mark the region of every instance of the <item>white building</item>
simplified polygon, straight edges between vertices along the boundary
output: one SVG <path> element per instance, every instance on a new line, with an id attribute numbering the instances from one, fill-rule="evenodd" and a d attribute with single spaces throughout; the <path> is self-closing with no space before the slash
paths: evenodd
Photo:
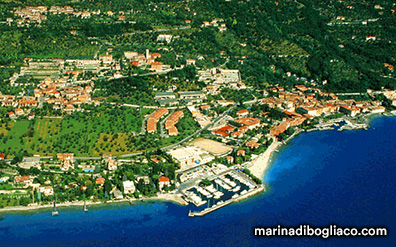
<path id="1" fill-rule="evenodd" d="M 124 181 L 123 184 L 124 190 L 124 194 L 127 194 L 134 193 L 136 189 L 133 181 Z"/>

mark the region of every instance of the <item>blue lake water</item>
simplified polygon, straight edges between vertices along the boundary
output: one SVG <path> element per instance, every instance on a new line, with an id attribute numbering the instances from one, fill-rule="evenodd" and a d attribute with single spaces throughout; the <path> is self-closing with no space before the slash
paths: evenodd
<path id="1" fill-rule="evenodd" d="M 126 203 L 89 207 L 89 212 L 84 214 L 81 208 L 59 208 L 59 217 L 52 217 L 49 209 L 27 212 L 14 212 L 0 215 L 0 246 L 196 246 L 396 246 L 396 168 L 396 118 L 379 117 L 372 120 L 370 130 L 346 131 L 340 132 L 330 131 L 302 133 L 280 149 L 279 153 L 274 153 L 272 165 L 264 179 L 268 186 L 268 191 L 257 195 L 245 201 L 227 206 L 203 217 L 188 218 L 188 210 L 194 210 L 195 206 L 181 206 L 164 202 L 143 202 L 132 206 Z M 327 226 L 334 223 L 339 227 L 387 227 L 389 236 L 385 237 L 359 237 L 322 239 L 318 237 L 253 237 L 253 228 L 259 226 L 297 226 L 301 224 L 309 224 L 313 226 Z"/>

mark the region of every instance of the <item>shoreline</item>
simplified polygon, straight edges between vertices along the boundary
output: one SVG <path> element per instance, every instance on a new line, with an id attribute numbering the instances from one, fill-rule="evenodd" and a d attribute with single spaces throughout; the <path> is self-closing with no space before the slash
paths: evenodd
<path id="1" fill-rule="evenodd" d="M 299 129 L 285 140 L 283 142 L 275 141 L 269 146 L 265 152 L 260 154 L 255 160 L 251 161 L 252 165 L 248 168 L 252 174 L 263 181 L 264 176 L 269 167 L 270 167 L 271 161 L 270 159 L 274 151 L 278 150 L 278 148 L 284 144 L 286 144 L 297 135 L 305 130 Z M 368 128 L 370 128 L 370 122 L 374 120 L 378 117 L 396 117 L 396 115 L 386 115 L 382 113 L 369 113 L 362 116 L 366 123 Z M 322 131 L 321 129 L 315 128 L 310 131 L 305 132 L 318 131 Z M 326 130 L 333 130 L 331 129 L 323 129 Z M 357 129 L 350 129 L 353 130 L 359 130 Z"/>
<path id="2" fill-rule="evenodd" d="M 251 162 L 253 164 L 248 168 L 252 174 L 261 180 L 263 180 L 263 178 L 265 171 L 269 168 L 271 155 L 282 143 L 277 141 L 274 141 L 267 149 L 264 153 L 260 154 L 255 160 Z"/>
<path id="3" fill-rule="evenodd" d="M 116 203 L 128 202 L 132 204 L 137 202 L 148 201 L 162 201 L 174 203 L 183 206 L 185 206 L 189 204 L 183 200 L 179 194 L 165 193 L 167 194 L 160 194 L 154 197 L 145 197 L 140 199 L 132 198 L 126 198 L 118 200 L 112 200 L 104 202 L 100 201 L 96 202 L 90 201 L 86 201 L 86 206 L 93 205 L 106 205 Z M 39 205 L 35 204 L 37 205 L 21 206 L 6 207 L 0 209 L 0 214 L 10 212 L 14 212 L 31 211 L 45 209 L 52 209 L 53 205 L 51 204 Z M 56 205 L 57 208 L 68 207 L 79 207 L 77 206 L 84 207 L 84 201 L 76 201 L 73 202 L 60 203 Z"/>
<path id="4" fill-rule="evenodd" d="M 283 142 L 275 141 L 267 148 L 267 150 L 260 154 L 258 156 L 255 160 L 251 161 L 251 165 L 247 168 L 251 171 L 251 173 L 262 181 L 266 172 L 269 168 L 271 163 L 271 157 L 274 151 L 277 151 L 280 146 L 287 143 L 297 135 L 305 130 L 299 129 L 285 140 Z M 145 197 L 140 199 L 132 198 L 127 198 L 118 200 L 114 200 L 104 202 L 100 202 L 86 201 L 86 205 L 105 205 L 115 203 L 124 202 L 128 202 L 131 204 L 141 201 L 164 201 L 173 203 L 184 206 L 190 205 L 177 193 L 166 193 L 164 194 L 160 194 L 154 197 Z M 16 212 L 38 210 L 50 208 L 54 206 L 51 204 L 47 204 L 45 205 L 14 206 L 12 207 L 0 208 L 0 214 L 8 212 Z M 362 116 L 370 129 L 369 123 L 377 117 L 396 117 L 396 115 L 390 116 L 382 114 L 372 113 Z M 57 204 L 57 208 L 64 207 L 75 207 L 84 205 L 84 201 L 77 201 L 71 202 L 61 203 Z"/>

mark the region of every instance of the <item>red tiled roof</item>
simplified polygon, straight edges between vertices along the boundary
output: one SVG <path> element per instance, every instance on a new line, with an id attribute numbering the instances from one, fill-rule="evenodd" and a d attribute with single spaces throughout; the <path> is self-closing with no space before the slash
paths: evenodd
<path id="1" fill-rule="evenodd" d="M 105 178 L 99 177 L 97 179 L 96 177 L 95 183 L 98 184 L 104 184 L 105 180 Z"/>
<path id="2" fill-rule="evenodd" d="M 169 182 L 170 181 L 169 178 L 165 177 L 166 176 L 162 176 L 158 179 L 160 183 L 161 182 Z"/>
<path id="3" fill-rule="evenodd" d="M 234 127 L 228 125 L 223 127 L 219 129 L 218 130 L 218 131 L 223 132 L 230 132 L 234 130 Z"/>
<path id="4" fill-rule="evenodd" d="M 225 132 L 219 131 L 215 130 L 217 131 L 212 131 L 212 133 L 218 134 L 224 136 L 222 137 L 227 137 L 229 134 Z"/>

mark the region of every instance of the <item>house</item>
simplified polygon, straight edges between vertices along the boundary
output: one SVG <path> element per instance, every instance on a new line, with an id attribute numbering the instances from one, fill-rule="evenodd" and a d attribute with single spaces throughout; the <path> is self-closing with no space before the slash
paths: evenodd
<path id="1" fill-rule="evenodd" d="M 108 163 L 108 169 L 109 171 L 113 171 L 117 169 L 117 163 L 115 159 L 111 158 L 109 158 Z"/>
<path id="2" fill-rule="evenodd" d="M 237 155 L 240 156 L 238 155 L 245 156 L 245 150 L 243 149 L 239 149 L 241 150 L 238 150 Z"/>
<path id="3" fill-rule="evenodd" d="M 394 70 L 394 66 L 390 64 L 386 63 L 384 63 L 384 66 L 388 68 L 389 70 L 393 71 Z"/>
<path id="4" fill-rule="evenodd" d="M 30 113 L 28 116 L 28 120 L 31 120 L 35 118 L 35 114 L 34 113 Z"/>
<path id="5" fill-rule="evenodd" d="M 158 164 L 160 161 L 157 157 L 153 157 L 155 158 L 151 158 L 150 160 L 153 161 L 153 162 Z"/>
<path id="6" fill-rule="evenodd" d="M 167 35 L 161 34 L 157 37 L 157 41 L 160 42 L 167 41 L 165 42 L 169 43 L 171 42 L 173 37 L 172 35 Z"/>
<path id="7" fill-rule="evenodd" d="M 57 157 L 58 161 L 69 161 L 73 162 L 74 160 L 74 153 L 57 153 Z"/>
<path id="8" fill-rule="evenodd" d="M 248 148 L 254 149 L 259 147 L 261 145 L 259 143 L 250 141 L 251 142 L 247 142 L 246 145 Z"/>
<path id="9" fill-rule="evenodd" d="M 249 115 L 249 111 L 245 109 L 237 111 L 237 113 L 236 113 L 238 117 L 243 117 Z"/>
<path id="10" fill-rule="evenodd" d="M 366 41 L 372 40 L 375 41 L 376 40 L 376 36 L 366 36 Z"/>
<path id="11" fill-rule="evenodd" d="M 100 60 L 105 64 L 110 64 L 114 61 L 113 60 L 111 53 L 110 55 L 101 55 L 99 56 L 99 60 Z"/>
<path id="12" fill-rule="evenodd" d="M 304 85 L 296 85 L 295 88 L 300 91 L 303 92 L 307 91 L 309 89 Z"/>
<path id="13" fill-rule="evenodd" d="M 46 196 L 50 196 L 54 194 L 54 191 L 52 186 L 46 186 L 44 187 L 40 187 L 39 189 L 40 193 L 42 193 Z"/>
<path id="14" fill-rule="evenodd" d="M 17 117 L 16 116 L 14 112 L 9 112 L 7 113 L 9 117 L 9 118 L 13 119 Z"/>
<path id="15" fill-rule="evenodd" d="M 105 178 L 101 177 L 97 177 L 99 178 L 96 178 L 95 183 L 98 185 L 103 186 L 105 182 Z"/>
<path id="16" fill-rule="evenodd" d="M 5 154 L 4 153 L 0 153 L 0 160 L 4 160 L 5 158 Z"/>
<path id="17" fill-rule="evenodd" d="M 253 129 L 259 127 L 260 125 L 261 120 L 257 118 L 248 117 L 242 118 L 241 118 L 234 121 L 248 127 L 248 129 Z"/>
<path id="18" fill-rule="evenodd" d="M 231 136 L 235 138 L 242 138 L 244 134 L 242 131 L 236 131 L 232 133 Z"/>
<path id="19" fill-rule="evenodd" d="M 216 130 L 211 132 L 214 134 L 217 135 L 224 137 L 227 137 L 229 134 L 228 133 Z"/>
<path id="20" fill-rule="evenodd" d="M 33 178 L 30 176 L 17 176 L 14 178 L 15 182 L 15 183 L 27 185 L 31 184 L 33 182 Z"/>
<path id="21" fill-rule="evenodd" d="M 370 106 L 369 109 L 370 109 L 372 113 L 381 113 L 385 112 L 385 110 L 386 108 L 382 106 Z"/>
<path id="22" fill-rule="evenodd" d="M 151 65 L 151 69 L 156 71 L 157 72 L 163 71 L 162 70 L 163 64 L 160 62 L 154 62 L 149 65 Z"/>
<path id="23" fill-rule="evenodd" d="M 195 59 L 187 59 L 186 61 L 186 65 L 195 65 Z"/>
<path id="24" fill-rule="evenodd" d="M 231 133 L 235 128 L 231 126 L 227 125 L 226 126 L 219 128 L 218 131 L 229 133 Z"/>
<path id="25" fill-rule="evenodd" d="M 141 179 L 145 185 L 146 183 L 146 185 L 150 183 L 150 180 L 148 176 L 147 175 L 141 176 L 137 175 L 136 177 L 135 175 L 135 180 L 138 184 Z"/>
<path id="26" fill-rule="evenodd" d="M 15 114 L 18 116 L 20 116 L 24 114 L 24 112 L 21 108 L 17 108 L 16 110 L 15 108 Z"/>
<path id="27" fill-rule="evenodd" d="M 166 176 L 162 176 L 158 179 L 159 183 L 159 189 L 161 190 L 164 186 L 168 186 L 170 185 L 170 181 L 169 178 L 165 177 Z"/>
<path id="28" fill-rule="evenodd" d="M 234 162 L 234 157 L 230 156 L 227 156 L 226 159 L 227 159 L 227 163 L 230 164 Z"/>
<path id="29" fill-rule="evenodd" d="M 127 181 L 123 181 L 124 193 L 125 194 L 130 194 L 134 193 L 136 189 L 135 186 L 134 182 L 133 181 L 129 181 L 129 180 Z"/>
<path id="30" fill-rule="evenodd" d="M 116 200 L 120 200 L 123 199 L 123 195 L 121 191 L 117 189 L 113 192 L 114 197 Z"/>
<path id="31" fill-rule="evenodd" d="M 60 169 L 63 171 L 68 171 L 71 167 L 72 169 L 71 162 L 70 160 L 69 160 L 65 160 L 61 162 Z"/>

